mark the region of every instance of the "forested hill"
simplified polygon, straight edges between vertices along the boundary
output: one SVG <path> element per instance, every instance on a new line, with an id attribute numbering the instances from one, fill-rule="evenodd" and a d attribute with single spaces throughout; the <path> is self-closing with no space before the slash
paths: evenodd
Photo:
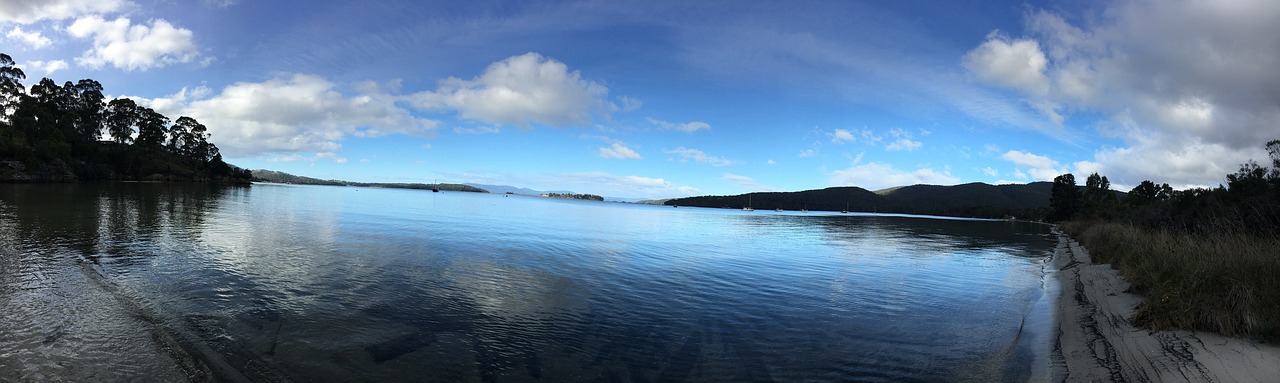
<path id="1" fill-rule="evenodd" d="M 275 171 L 259 169 L 252 172 L 254 182 L 265 182 L 310 185 L 345 186 L 364 187 L 389 188 L 420 189 L 436 189 L 444 191 L 454 191 L 488 193 L 487 190 L 467 185 L 442 183 L 433 184 L 415 183 L 365 183 L 336 180 L 325 180 Z"/>
<path id="2" fill-rule="evenodd" d="M 877 193 L 857 187 L 840 187 L 792 192 L 761 192 L 730 196 L 703 196 L 666 200 L 665 205 L 692 206 L 719 208 L 743 208 L 749 203 L 756 209 L 770 210 L 780 208 L 786 210 L 840 211 L 895 213 L 984 218 L 996 218 L 1015 217 L 1029 219 L 1041 219 L 1048 211 L 1052 182 L 1036 182 L 1028 184 L 996 185 L 974 183 L 952 186 L 916 185 L 883 190 Z"/>
<path id="3" fill-rule="evenodd" d="M 49 78 L 43 78 L 28 90 L 22 83 L 26 75 L 7 54 L 0 53 L 0 182 L 26 182 L 112 180 L 214 181 L 248 183 L 249 172 L 224 163 L 216 145 L 208 141 L 207 128 L 193 118 L 182 116 L 173 120 L 127 97 L 106 101 L 103 85 L 92 79 L 82 79 L 75 83 L 68 81 L 61 85 Z"/>

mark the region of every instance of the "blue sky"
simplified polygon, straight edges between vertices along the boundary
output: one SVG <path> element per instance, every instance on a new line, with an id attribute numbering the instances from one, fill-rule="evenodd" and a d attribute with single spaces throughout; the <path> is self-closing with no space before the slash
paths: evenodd
<path id="1" fill-rule="evenodd" d="M 849 185 L 875 189 L 911 184 L 1018 183 L 1050 180 L 1058 174 L 1100 172 L 1125 191 L 1145 179 L 1181 187 L 1217 185 L 1243 161 L 1267 158 L 1262 144 L 1280 136 L 1280 2 L 1262 0 L 998 2 L 989 1 L 673 2 L 567 1 L 563 2 L 6 0 L 0 4 L 0 42 L 28 74 L 27 86 L 46 76 L 60 82 L 91 78 L 101 81 L 111 97 L 131 97 L 173 118 L 186 115 L 203 122 L 229 163 L 315 177 L 374 182 L 474 182 L 641 198 L 811 189 Z"/>

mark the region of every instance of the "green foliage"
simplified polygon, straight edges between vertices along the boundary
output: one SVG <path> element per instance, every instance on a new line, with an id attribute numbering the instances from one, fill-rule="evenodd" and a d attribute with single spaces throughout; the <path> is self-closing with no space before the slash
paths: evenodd
<path id="1" fill-rule="evenodd" d="M 128 99 L 115 99 L 106 104 L 102 85 L 93 79 L 83 79 L 75 83 L 67 81 L 61 86 L 51 79 L 43 78 L 27 92 L 20 83 L 26 77 L 8 55 L 0 53 L 0 160 L 18 159 L 34 172 L 20 179 L 63 179 L 68 172 L 84 180 L 113 179 L 204 179 L 214 177 L 247 182 L 251 176 L 247 170 L 237 168 L 223 162 L 216 146 L 208 142 L 207 128 L 189 117 L 182 117 L 174 124 L 177 128 L 171 137 L 170 118 Z M 98 142 L 105 129 L 115 143 Z"/>
<path id="2" fill-rule="evenodd" d="M 789 210 L 838 211 L 896 213 L 983 218 L 1003 218 L 1014 217 L 1022 219 L 1039 220 L 1045 217 L 1049 198 L 1050 184 L 1042 182 L 1023 185 L 993 185 L 978 183 L 949 186 L 927 185 L 915 185 L 873 192 L 857 187 L 840 187 L 792 192 L 767 192 L 728 196 L 705 196 L 671 199 L 662 202 L 667 205 L 708 207 L 715 208 L 742 208 L 750 202 L 754 208 L 767 210 L 778 209 Z"/>
<path id="3" fill-rule="evenodd" d="M 1280 248 L 1280 237 L 1262 237 L 1239 231 L 1231 226 L 1215 227 L 1210 233 L 1192 234 L 1176 230 L 1143 228 L 1126 222 L 1068 222 L 1061 227 L 1088 248 L 1095 263 L 1110 263 L 1120 271 L 1133 286 L 1133 290 L 1145 296 L 1133 319 L 1136 324 L 1155 330 L 1184 329 L 1211 331 L 1230 336 L 1245 336 L 1280 341 L 1280 285 L 1280 258 L 1275 249 Z"/>
<path id="4" fill-rule="evenodd" d="M 585 200 L 604 201 L 603 197 L 598 195 L 588 194 L 559 193 L 549 193 L 544 196 L 555 198 L 578 199 Z"/>
<path id="5" fill-rule="evenodd" d="M 1245 162 L 1236 173 L 1226 175 L 1227 185 L 1211 189 L 1198 188 L 1174 191 L 1167 185 L 1143 180 L 1110 215 L 1092 215 L 1090 220 L 1079 220 L 1062 224 L 1062 228 L 1089 248 L 1096 261 L 1115 265 L 1146 299 L 1135 315 L 1134 322 L 1155 329 L 1194 329 L 1212 331 L 1228 335 L 1280 340 L 1280 275 L 1280 206 L 1280 139 L 1266 144 L 1273 168 L 1267 168 L 1253 161 Z M 1098 188 L 1105 186 L 1105 178 L 1098 177 Z M 1093 198 L 1087 189 L 1085 199 Z"/>
<path id="6" fill-rule="evenodd" d="M 1159 202 L 1168 201 L 1173 195 L 1173 190 L 1167 183 L 1157 186 L 1153 181 L 1145 180 L 1129 192 L 1125 199 L 1124 203 L 1134 206 L 1143 206 Z"/>
<path id="7" fill-rule="evenodd" d="M 1074 175 L 1068 173 L 1058 176 L 1054 180 L 1050 198 L 1050 204 L 1051 212 L 1048 220 L 1054 222 L 1070 219 L 1080 210 L 1081 200 L 1081 196 L 1075 180 Z"/>

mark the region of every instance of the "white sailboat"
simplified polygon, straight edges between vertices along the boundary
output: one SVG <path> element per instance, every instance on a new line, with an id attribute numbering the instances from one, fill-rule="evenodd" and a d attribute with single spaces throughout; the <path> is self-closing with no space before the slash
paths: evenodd
<path id="1" fill-rule="evenodd" d="M 749 197 L 748 205 L 741 210 L 745 211 L 754 211 L 754 210 L 751 205 L 751 195 L 747 196 Z"/>

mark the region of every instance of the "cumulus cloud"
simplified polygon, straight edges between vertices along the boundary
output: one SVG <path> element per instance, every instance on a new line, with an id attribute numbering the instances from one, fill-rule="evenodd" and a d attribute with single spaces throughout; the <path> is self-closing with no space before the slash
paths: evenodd
<path id="1" fill-rule="evenodd" d="M 5 0 L 0 3 L 0 23 L 8 23 L 29 24 L 43 20 L 62 20 L 90 14 L 109 13 L 119 10 L 129 3 L 124 0 Z"/>
<path id="2" fill-rule="evenodd" d="M 665 130 L 675 130 L 687 133 L 692 133 L 701 130 L 708 130 L 712 127 L 705 122 L 695 121 L 684 123 L 675 123 L 659 120 L 652 118 L 648 118 L 648 122 Z"/>
<path id="3" fill-rule="evenodd" d="M 832 142 L 838 144 L 846 142 L 850 142 L 855 140 L 855 138 L 851 132 L 847 130 L 841 129 L 836 129 L 832 134 Z"/>
<path id="4" fill-rule="evenodd" d="M 126 70 L 145 70 L 155 67 L 163 67 L 170 64 L 191 62 L 200 55 L 193 39 L 192 30 L 176 27 L 164 19 L 150 20 L 150 26 L 140 24 L 135 25 L 128 19 L 122 17 L 107 21 L 98 15 L 80 17 L 65 30 L 72 36 L 79 38 L 89 38 L 93 40 L 92 48 L 76 59 L 78 63 L 95 69 L 107 65 Z"/>
<path id="5" fill-rule="evenodd" d="M 985 42 L 965 55 L 963 61 L 964 67 L 983 80 L 1038 95 L 1047 95 L 1049 90 L 1049 80 L 1045 73 L 1048 61 L 1038 42 L 1030 39 L 1012 40 L 996 31 L 988 35 Z"/>
<path id="6" fill-rule="evenodd" d="M 676 149 L 664 151 L 665 153 L 679 156 L 681 162 L 692 160 L 699 163 L 708 164 L 717 167 L 721 167 L 739 164 L 739 161 L 731 160 L 708 154 L 696 149 L 681 147 Z"/>
<path id="7" fill-rule="evenodd" d="M 602 147 L 598 149 L 598 154 L 604 158 L 627 159 L 640 159 L 642 158 L 638 153 L 619 142 L 615 142 L 609 147 Z"/>
<path id="8" fill-rule="evenodd" d="M 468 80 L 451 77 L 440 82 L 436 90 L 413 94 L 406 98 L 419 109 L 456 111 L 461 118 L 499 124 L 506 124 L 526 128 L 535 123 L 553 126 L 577 126 L 589 124 L 594 114 L 607 112 L 613 106 L 605 101 L 608 91 L 606 87 L 596 82 L 583 79 L 578 71 L 570 71 L 564 63 L 531 52 L 493 63 L 478 77 Z M 638 104 L 624 102 L 624 106 L 631 105 L 638 107 Z"/>
<path id="9" fill-rule="evenodd" d="M 438 127 L 438 122 L 413 116 L 409 111 L 396 106 L 397 96 L 370 89 L 351 95 L 345 95 L 335 90 L 336 85 L 316 75 L 294 74 L 281 76 L 262 82 L 240 82 L 227 86 L 216 94 L 206 88 L 185 89 L 171 96 L 153 99 L 138 98 L 139 102 L 169 116 L 191 116 L 207 126 L 213 141 L 227 157 L 247 157 L 274 153 L 283 156 L 308 152 L 329 156 L 341 147 L 340 141 L 347 136 L 377 136 L 389 134 L 404 134 L 431 138 Z"/>
<path id="10" fill-rule="evenodd" d="M 1280 64 L 1280 34 L 1275 33 L 1275 25 L 1280 25 L 1280 3 L 1265 0 L 1215 1 L 1180 0 L 1164 2 L 1126 0 L 1104 3 L 1101 17 L 1082 17 L 1077 25 L 1067 21 L 1069 17 L 1046 11 L 1029 12 L 1024 22 L 1031 36 L 1014 39 L 995 35 L 965 56 L 965 67 L 988 83 L 1017 89 L 1032 108 L 1048 111 L 1079 111 L 1107 116 L 1100 125 L 1104 133 L 1123 140 L 1123 147 L 1098 149 L 1091 162 L 1117 184 L 1135 184 L 1145 179 L 1173 184 L 1194 185 L 1217 184 L 1243 160 L 1263 157 L 1262 144 L 1280 134 L 1280 78 L 1274 71 Z M 1001 55 L 1026 59 L 1003 61 L 985 58 Z M 1047 61 L 1042 65 L 1032 42 Z M 1015 70 L 1010 62 L 1025 63 Z M 987 76 L 1005 72 L 1009 77 Z"/>
<path id="11" fill-rule="evenodd" d="M 1002 159 L 1013 163 L 1019 168 L 1015 175 L 1021 178 L 1025 178 L 1025 174 L 1020 170 L 1025 169 L 1034 181 L 1050 181 L 1060 175 L 1068 172 L 1068 170 L 1061 167 L 1060 163 L 1046 156 L 1038 155 L 1027 152 L 1011 150 L 1001 155 Z"/>
<path id="12" fill-rule="evenodd" d="M 52 44 L 52 42 L 49 38 L 45 37 L 39 32 L 33 32 L 24 31 L 20 26 L 16 26 L 6 34 L 7 38 L 20 41 L 35 49 L 40 49 L 48 46 Z"/>
<path id="13" fill-rule="evenodd" d="M 827 182 L 829 186 L 856 186 L 871 190 L 876 190 L 898 186 L 906 186 L 918 184 L 945 185 L 957 184 L 959 179 L 951 175 L 948 170 L 939 171 L 929 168 L 920 168 L 911 171 L 901 170 L 889 164 L 873 162 L 865 164 L 855 164 L 848 168 L 834 171 L 830 174 Z"/>

